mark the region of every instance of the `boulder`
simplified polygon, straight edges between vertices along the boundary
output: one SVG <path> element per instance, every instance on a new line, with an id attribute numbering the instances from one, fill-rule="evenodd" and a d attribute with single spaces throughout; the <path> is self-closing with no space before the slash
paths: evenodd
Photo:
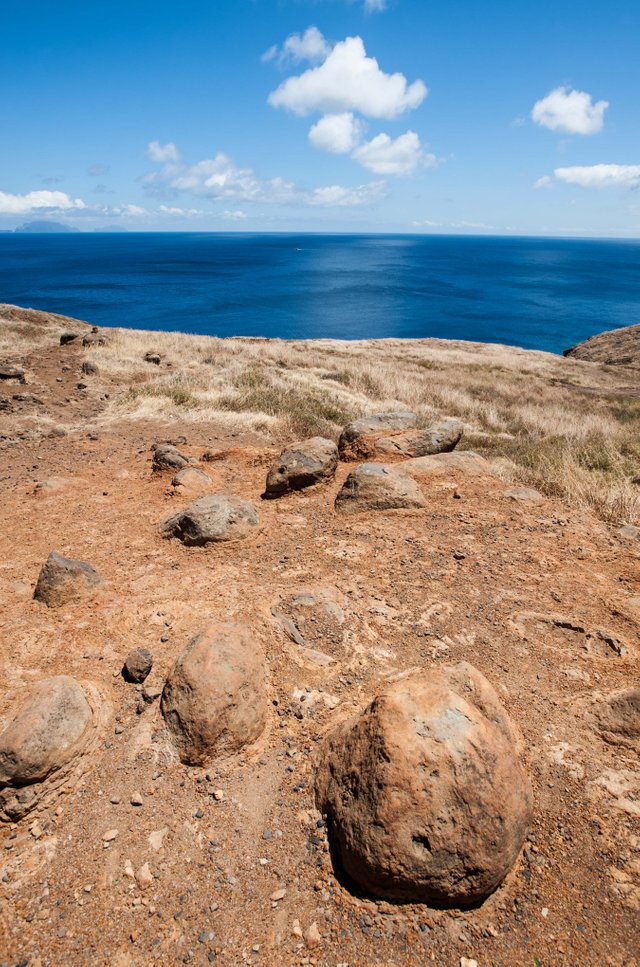
<path id="1" fill-rule="evenodd" d="M 82 364 L 81 370 L 84 375 L 98 375 L 99 371 L 98 367 L 92 361 L 85 360 Z"/>
<path id="2" fill-rule="evenodd" d="M 454 419 L 439 422 L 425 429 L 412 429 L 379 438 L 373 444 L 377 454 L 386 457 L 415 458 L 440 453 L 453 451 L 462 437 L 463 433 L 463 426 L 461 422 Z"/>
<path id="3" fill-rule="evenodd" d="M 416 426 L 417 418 L 416 414 L 408 411 L 395 412 L 376 414 L 356 420 L 345 427 L 339 439 L 338 447 L 341 460 L 353 461 L 371 458 L 376 454 L 376 441 L 395 432 L 401 432 Z"/>
<path id="4" fill-rule="evenodd" d="M 263 733 L 267 719 L 264 658 L 252 632 L 241 625 L 211 622 L 190 642 L 177 660 L 162 692 L 161 709 L 182 762 L 193 765 L 202 765 L 214 757 L 233 754 L 254 741 Z"/>
<path id="5" fill-rule="evenodd" d="M 60 336 L 60 346 L 64 346 L 73 342 L 79 338 L 79 333 L 70 331 L 64 331 Z"/>
<path id="6" fill-rule="evenodd" d="M 544 499 L 543 495 L 538 491 L 532 488 L 513 488 L 505 491 L 505 496 L 511 500 L 518 503 L 532 504 L 542 503 Z"/>
<path id="7" fill-rule="evenodd" d="M 597 704 L 595 708 L 595 716 L 598 730 L 606 741 L 611 744 L 633 748 L 640 745 L 640 688 L 632 687 L 611 693 L 604 701 Z"/>
<path id="8" fill-rule="evenodd" d="M 22 368 L 9 365 L 0 365 L 0 380 L 17 380 L 23 383 L 25 382 L 25 373 Z"/>
<path id="9" fill-rule="evenodd" d="M 516 736 L 495 691 L 482 674 L 466 662 L 431 669 L 416 677 L 404 679 L 387 686 L 358 717 L 335 728 L 326 741 L 316 781 L 317 806 L 328 818 L 330 831 L 345 871 L 368 892 L 387 898 L 461 906 L 478 902 L 494 891 L 515 863 L 533 815 L 530 782 L 519 760 Z"/>
<path id="10" fill-rule="evenodd" d="M 155 447 L 152 464 L 154 470 L 159 471 L 168 469 L 175 470 L 179 470 L 186 466 L 189 462 L 188 458 L 177 449 L 174 445 L 166 443 Z"/>
<path id="11" fill-rule="evenodd" d="M 107 339 L 103 336 L 97 334 L 98 330 L 94 327 L 92 330 L 92 334 L 88 334 L 83 337 L 82 342 L 83 347 L 87 347 L 104 346 L 108 344 Z"/>
<path id="12" fill-rule="evenodd" d="M 173 478 L 171 482 L 172 486 L 186 492 L 194 494 L 207 493 L 213 488 L 213 482 L 210 476 L 202 470 L 196 467 L 187 466 L 178 472 Z"/>
<path id="13" fill-rule="evenodd" d="M 152 351 L 147 351 L 144 356 L 144 360 L 148 363 L 154 364 L 159 366 L 161 362 L 161 358 L 160 354 Z"/>
<path id="14" fill-rule="evenodd" d="M 100 575 L 91 565 L 83 561 L 65 558 L 56 551 L 52 551 L 41 569 L 34 593 L 34 599 L 43 602 L 49 607 L 59 607 L 71 601 L 78 600 L 88 595 L 101 581 Z"/>
<path id="15" fill-rule="evenodd" d="M 188 546 L 201 546 L 209 543 L 228 542 L 245 540 L 258 532 L 259 526 L 259 516 L 252 504 L 243 498 L 214 494 L 197 499 L 186 508 L 164 521 L 160 528 L 165 537 L 176 537 Z"/>
<path id="16" fill-rule="evenodd" d="M 353 470 L 345 481 L 335 500 L 335 509 L 344 512 L 357 512 L 371 510 L 404 509 L 414 509 L 426 507 L 424 495 L 414 480 L 385 465 L 372 463 L 365 463 Z"/>
<path id="17" fill-rule="evenodd" d="M 83 738 L 91 723 L 92 709 L 82 688 L 72 677 L 58 676 L 40 681 L 32 690 L 26 701 L 0 735 L 0 789 L 9 786 L 19 787 L 43 781 L 52 773 L 67 764 L 81 750 Z"/>
<path id="18" fill-rule="evenodd" d="M 291 491 L 303 489 L 334 476 L 338 460 L 338 449 L 333 441 L 320 437 L 314 437 L 284 450 L 270 469 L 267 477 L 264 497 L 278 497 Z"/>
<path id="19" fill-rule="evenodd" d="M 470 476 L 492 475 L 492 469 L 491 464 L 476 452 L 469 450 L 435 454 L 427 456 L 414 458 L 402 462 L 402 473 L 418 479 L 443 474 L 449 475 L 452 471 L 458 471 Z"/>
<path id="20" fill-rule="evenodd" d="M 148 649 L 142 648 L 135 648 L 130 650 L 126 657 L 122 671 L 123 677 L 130 682 L 139 684 L 145 681 L 150 672 L 153 665 L 153 655 Z"/>

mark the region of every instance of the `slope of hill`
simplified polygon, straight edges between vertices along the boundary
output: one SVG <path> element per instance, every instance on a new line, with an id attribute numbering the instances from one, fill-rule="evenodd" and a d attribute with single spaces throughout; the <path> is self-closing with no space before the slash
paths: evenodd
<path id="1" fill-rule="evenodd" d="M 620 366 L 640 368 L 640 324 L 625 327 L 600 333 L 565 351 L 564 355 L 568 357 L 606 364 L 612 366 Z"/>

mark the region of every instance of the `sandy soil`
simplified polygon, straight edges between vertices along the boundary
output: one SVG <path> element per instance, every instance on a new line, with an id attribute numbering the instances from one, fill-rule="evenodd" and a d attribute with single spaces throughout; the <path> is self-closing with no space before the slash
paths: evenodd
<path id="1" fill-rule="evenodd" d="M 475 477 L 450 469 L 424 482 L 428 510 L 336 516 L 332 501 L 350 467 L 341 465 L 334 483 L 275 501 L 260 501 L 267 467 L 277 450 L 212 424 L 92 423 L 117 387 L 95 376 L 78 391 L 85 352 L 79 342 L 21 356 L 28 384 L 5 383 L 1 392 L 28 396 L 0 416 L 0 722 L 5 721 L 32 681 L 61 672 L 95 684 L 103 697 L 107 725 L 81 779 L 21 823 L 0 827 L 0 962 L 8 964 L 175 964 L 459 965 L 465 957 L 481 965 L 637 964 L 640 957 L 640 770 L 636 750 L 606 743 L 594 727 L 592 705 L 610 692 L 638 682 L 640 611 L 640 545 L 558 502 L 520 503 L 507 496 L 508 485 L 492 474 Z M 525 758 L 535 795 L 535 821 L 525 848 L 507 881 L 479 907 L 464 911 L 374 901 L 346 881 L 334 863 L 313 800 L 314 767 L 321 738 L 333 724 L 366 705 L 382 683 L 402 673 L 461 658 L 473 662 L 496 687 L 525 740 Z M 156 659 L 147 685 L 160 687 L 177 655 L 209 616 L 245 622 L 255 631 L 267 656 L 270 724 L 257 750 L 201 769 L 180 765 L 166 736 L 157 700 L 148 702 L 119 673 L 131 646 L 149 647 Z M 219 460 L 202 464 L 219 491 L 255 500 L 263 525 L 252 544 L 190 548 L 158 536 L 158 523 L 190 498 L 173 494 L 169 475 L 151 473 L 151 444 L 183 435 L 190 456 L 218 450 Z M 54 611 L 31 599 L 39 570 L 51 549 L 91 562 L 106 582 L 92 598 Z M 63 436 L 34 432 L 31 416 L 43 403 L 56 425 L 76 427 Z M 148 863 L 153 879 L 145 890 L 127 873 Z M 282 617 L 293 618 L 307 648 L 288 637 Z M 294 601 L 301 592 L 315 594 L 315 606 Z M 321 942 L 303 936 L 315 922 Z M 106 846 L 102 835 L 111 829 L 118 833 Z"/>

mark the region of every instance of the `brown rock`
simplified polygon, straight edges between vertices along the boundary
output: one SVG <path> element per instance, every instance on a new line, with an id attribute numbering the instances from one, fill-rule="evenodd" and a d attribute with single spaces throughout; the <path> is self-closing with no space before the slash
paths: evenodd
<path id="1" fill-rule="evenodd" d="M 598 730 L 604 739 L 611 744 L 633 748 L 640 744 L 640 688 L 632 687 L 612 693 L 602 702 L 595 707 L 595 715 Z"/>
<path id="2" fill-rule="evenodd" d="M 381 464 L 367 463 L 358 467 L 349 474 L 335 500 L 335 509 L 344 512 L 357 512 L 370 510 L 411 509 L 423 508 L 427 505 L 424 496 L 415 481 L 390 467 Z"/>
<path id="3" fill-rule="evenodd" d="M 79 333 L 70 331 L 64 331 L 60 336 L 60 346 L 64 346 L 73 342 L 79 338 Z"/>
<path id="4" fill-rule="evenodd" d="M 333 441 L 320 437 L 314 437 L 284 450 L 270 469 L 267 478 L 264 497 L 277 497 L 294 490 L 300 490 L 335 476 L 338 459 L 338 449 Z"/>
<path id="5" fill-rule="evenodd" d="M 22 786 L 42 781 L 72 759 L 82 744 L 82 739 L 92 719 L 92 710 L 82 688 L 72 677 L 58 676 L 41 681 L 35 685 L 22 707 L 0 735 L 0 788 L 7 786 Z"/>
<path id="6" fill-rule="evenodd" d="M 514 864 L 531 820 L 531 791 L 529 781 L 519 761 L 514 732 L 493 688 L 477 670 L 463 661 L 388 686 L 359 717 L 338 727 L 328 738 L 316 783 L 317 807 L 326 814 L 346 872 L 366 890 L 383 897 L 464 905 L 482 900 L 496 888 Z"/>
<path id="7" fill-rule="evenodd" d="M 71 601 L 78 600 L 88 595 L 101 581 L 99 574 L 91 565 L 83 561 L 65 558 L 54 550 L 47 559 L 40 572 L 34 593 L 34 598 L 44 603 L 49 607 L 59 607 Z"/>
<path id="8" fill-rule="evenodd" d="M 153 469 L 157 471 L 166 469 L 179 470 L 186 466 L 189 462 L 188 458 L 183 454 L 172 444 L 160 444 L 155 448 L 152 463 Z"/>
<path id="9" fill-rule="evenodd" d="M 407 411 L 399 411 L 372 415 L 357 420 L 347 425 L 340 436 L 338 446 L 340 458 L 349 461 L 365 460 L 376 456 L 376 442 L 381 438 L 415 427 L 417 422 L 417 414 Z"/>
<path id="10" fill-rule="evenodd" d="M 153 665 L 153 655 L 148 649 L 142 648 L 134 648 L 128 653 L 124 663 L 122 672 L 125 679 L 130 682 L 136 683 L 140 683 L 144 682 L 150 672 Z"/>
<path id="11" fill-rule="evenodd" d="M 171 482 L 172 486 L 193 495 L 206 493 L 211 490 L 213 486 L 213 482 L 210 476 L 204 471 L 196 467 L 187 466 L 180 470 L 173 478 Z"/>
<path id="12" fill-rule="evenodd" d="M 161 700 L 161 708 L 182 762 L 194 765 L 202 765 L 215 756 L 232 754 L 259 738 L 266 725 L 265 665 L 262 653 L 251 631 L 239 625 L 211 622 L 192 640 L 179 657 L 165 685 Z"/>
<path id="13" fill-rule="evenodd" d="M 376 453 L 385 457 L 414 458 L 453 451 L 462 437 L 463 433 L 463 427 L 461 422 L 454 419 L 441 421 L 425 429 L 412 429 L 382 437 L 375 441 L 374 446 Z"/>
<path id="14" fill-rule="evenodd" d="M 242 498 L 216 494 L 199 498 L 182 511 L 164 521 L 160 528 L 165 537 L 176 537 L 188 546 L 201 546 L 209 543 L 232 542 L 244 540 L 257 533 L 259 526 L 259 516 L 251 503 Z"/>

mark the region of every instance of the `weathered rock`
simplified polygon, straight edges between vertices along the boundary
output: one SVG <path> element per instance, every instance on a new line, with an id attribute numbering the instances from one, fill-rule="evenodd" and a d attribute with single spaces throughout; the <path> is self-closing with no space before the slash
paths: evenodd
<path id="1" fill-rule="evenodd" d="M 59 607 L 71 601 L 81 599 L 90 593 L 101 581 L 99 574 L 91 565 L 83 561 L 65 558 L 54 550 L 47 559 L 40 572 L 34 593 L 34 598 L 44 603 L 49 607 Z"/>
<path id="2" fill-rule="evenodd" d="M 419 487 L 414 480 L 385 465 L 372 463 L 364 463 L 349 474 L 335 500 L 335 510 L 346 512 L 356 512 L 368 510 L 409 509 L 422 508 L 426 506 L 426 501 Z"/>
<path id="3" fill-rule="evenodd" d="M 149 363 L 156 365 L 160 365 L 161 361 L 161 357 L 158 353 L 151 351 L 147 351 L 144 356 L 144 360 Z"/>
<path id="4" fill-rule="evenodd" d="M 155 447 L 152 464 L 154 470 L 167 470 L 165 469 L 179 470 L 188 465 L 189 461 L 187 457 L 183 454 L 172 444 L 161 444 Z"/>
<path id="5" fill-rule="evenodd" d="M 640 539 L 640 527 L 630 524 L 626 524 L 619 528 L 617 533 L 622 537 L 626 539 L 633 540 Z"/>
<path id="6" fill-rule="evenodd" d="M 632 687 L 612 693 L 603 701 L 598 704 L 595 709 L 595 716 L 598 730 L 604 739 L 611 744 L 634 748 L 640 744 L 640 688 Z"/>
<path id="7" fill-rule="evenodd" d="M 532 488 L 513 488 L 504 492 L 506 497 L 518 503 L 542 503 L 544 499 L 543 495 L 538 491 Z"/>
<path id="8" fill-rule="evenodd" d="M 252 504 L 243 498 L 214 494 L 197 499 L 185 509 L 165 520 L 161 526 L 161 532 L 167 537 L 176 537 L 188 546 L 201 546 L 209 543 L 230 542 L 245 540 L 257 533 L 259 526 L 259 516 Z"/>
<path id="9" fill-rule="evenodd" d="M 516 739 L 507 716 L 492 686 L 475 668 L 465 662 L 425 672 L 417 678 L 400 680 L 387 687 L 359 717 L 336 728 L 327 741 L 315 784 L 318 808 L 326 815 L 345 870 L 358 883 L 373 894 L 393 898 L 461 905 L 481 901 L 497 887 L 515 863 L 531 820 L 532 802 L 530 783 L 519 760 Z"/>
<path id="10" fill-rule="evenodd" d="M 187 466 L 178 472 L 173 478 L 171 482 L 172 486 L 186 492 L 193 494 L 208 493 L 213 487 L 213 482 L 210 476 L 202 470 L 196 467 Z"/>
<path id="11" fill-rule="evenodd" d="M 453 471 L 458 471 L 470 476 L 492 476 L 492 469 L 490 463 L 474 451 L 469 450 L 435 454 L 406 460 L 402 464 L 402 473 L 417 479 L 443 474 L 449 474 Z"/>
<path id="12" fill-rule="evenodd" d="M 124 678 L 129 682 L 138 683 L 144 682 L 150 672 L 153 665 L 153 655 L 148 649 L 142 648 L 135 648 L 130 650 L 126 657 L 123 667 L 122 673 Z"/>
<path id="13" fill-rule="evenodd" d="M 19 367 L 8 365 L 0 365 L 0 380 L 17 380 L 21 382 L 25 382 L 25 373 L 23 369 Z"/>
<path id="14" fill-rule="evenodd" d="M 8 397 L 0 396 L 0 412 L 10 412 L 14 409 L 11 401 Z"/>
<path id="15" fill-rule="evenodd" d="M 179 657 L 165 685 L 161 700 L 161 709 L 182 761 L 194 765 L 202 765 L 213 757 L 232 754 L 256 740 L 264 730 L 267 718 L 267 703 L 264 683 L 266 675 L 263 656 L 251 630 L 238 625 L 210 622 L 189 644 Z"/>
<path id="16" fill-rule="evenodd" d="M 98 332 L 95 326 L 92 330 L 92 334 L 88 334 L 83 337 L 82 343 L 83 347 L 100 346 L 107 345 L 108 341 L 104 336 L 96 334 Z"/>
<path id="17" fill-rule="evenodd" d="M 284 450 L 270 469 L 266 480 L 265 497 L 277 497 L 294 490 L 301 490 L 334 476 L 338 460 L 338 449 L 333 441 L 320 437 L 313 437 Z"/>
<path id="18" fill-rule="evenodd" d="M 373 443 L 376 453 L 387 458 L 395 456 L 402 458 L 414 458 L 453 451 L 462 437 L 463 433 L 463 426 L 461 422 L 454 419 L 442 421 L 424 429 L 412 429 L 379 438 Z"/>
<path id="19" fill-rule="evenodd" d="M 18 787 L 40 782 L 70 761 L 81 747 L 83 737 L 92 720 L 92 709 L 81 686 L 72 677 L 58 676 L 40 681 L 31 691 L 25 703 L 0 735 L 0 788 L 11 786 Z"/>
<path id="20" fill-rule="evenodd" d="M 345 427 L 339 439 L 338 447 L 341 460 L 359 460 L 375 457 L 377 440 L 394 432 L 400 432 L 415 427 L 417 422 L 417 414 L 406 411 L 376 414 L 356 420 Z"/>
<path id="21" fill-rule="evenodd" d="M 60 345 L 63 346 L 69 344 L 73 342 L 79 338 L 79 333 L 70 331 L 64 331 L 60 336 Z"/>
<path id="22" fill-rule="evenodd" d="M 97 375 L 99 372 L 97 365 L 90 361 L 86 360 L 82 364 L 81 370 L 84 375 Z"/>

